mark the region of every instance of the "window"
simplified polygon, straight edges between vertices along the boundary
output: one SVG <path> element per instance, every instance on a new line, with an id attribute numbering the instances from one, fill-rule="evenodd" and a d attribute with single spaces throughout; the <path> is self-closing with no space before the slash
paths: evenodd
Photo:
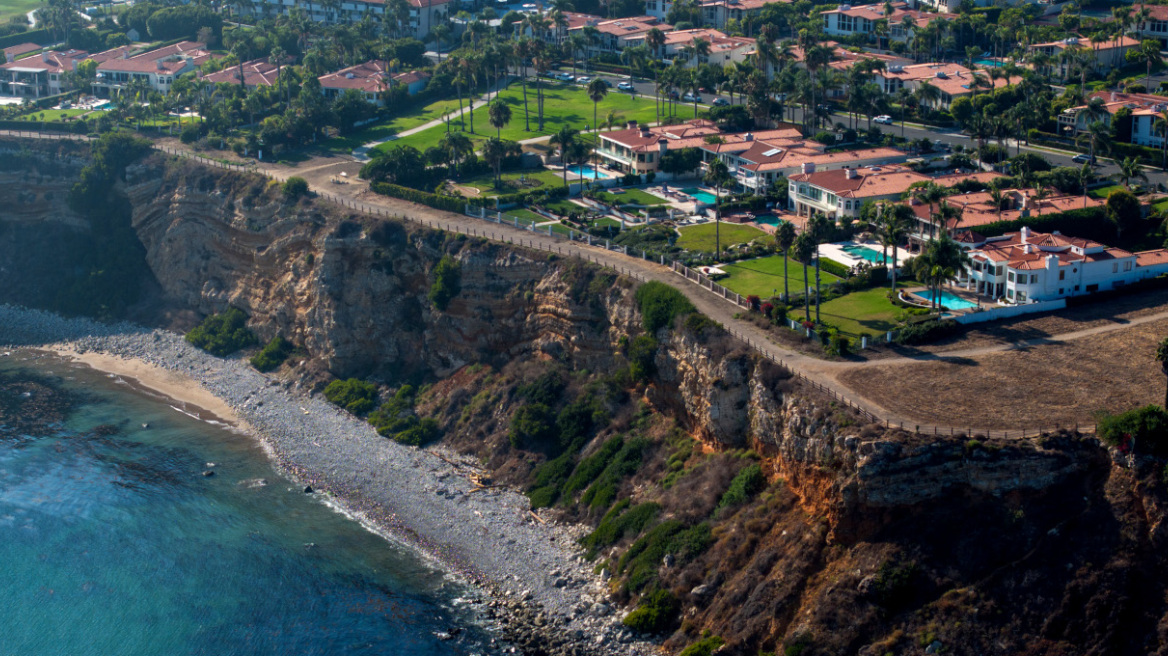
<path id="1" fill-rule="evenodd" d="M 1127 272 L 1132 270 L 1132 262 L 1127 260 L 1124 264 L 1124 271 Z"/>
<path id="2" fill-rule="evenodd" d="M 995 275 L 1000 277 L 1003 273 L 1004 265 L 998 265 Z"/>
<path id="3" fill-rule="evenodd" d="M 1065 280 L 1065 270 L 1060 270 L 1059 275 L 1059 279 L 1060 281 Z"/>
<path id="4" fill-rule="evenodd" d="M 1010 282 L 1014 282 L 1015 280 L 1014 273 L 1012 272 L 1008 272 L 1007 277 L 1007 281 Z"/>
<path id="5" fill-rule="evenodd" d="M 1112 272 L 1115 273 L 1119 272 L 1118 271 L 1118 262 L 1113 262 L 1113 268 Z"/>
<path id="6" fill-rule="evenodd" d="M 1020 290 L 1017 294 L 1016 300 L 1019 302 L 1025 302 L 1026 300 L 1026 292 Z"/>
<path id="7" fill-rule="evenodd" d="M 1034 284 L 1038 282 L 1038 278 L 1037 274 L 1031 274 L 1030 281 L 1031 284 Z"/>
<path id="8" fill-rule="evenodd" d="M 1059 288 L 1058 290 L 1058 294 L 1060 295 L 1064 294 L 1064 288 Z"/>
<path id="9" fill-rule="evenodd" d="M 1012 289 L 1008 289 L 1007 292 L 1007 298 L 1012 299 L 1013 299 L 1014 294 L 1014 290 Z"/>
<path id="10" fill-rule="evenodd" d="M 1074 291 L 1079 291 L 1080 287 L 1079 285 L 1075 285 L 1074 287 Z"/>

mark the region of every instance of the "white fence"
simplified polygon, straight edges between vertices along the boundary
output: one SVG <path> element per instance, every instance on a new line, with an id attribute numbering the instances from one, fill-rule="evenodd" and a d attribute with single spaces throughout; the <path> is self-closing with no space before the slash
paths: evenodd
<path id="1" fill-rule="evenodd" d="M 958 323 L 966 325 L 1008 318 L 1029 314 L 1058 310 L 1066 307 L 1066 299 L 1055 300 L 1008 306 L 1000 306 L 976 312 L 972 312 L 956 316 L 953 319 Z"/>

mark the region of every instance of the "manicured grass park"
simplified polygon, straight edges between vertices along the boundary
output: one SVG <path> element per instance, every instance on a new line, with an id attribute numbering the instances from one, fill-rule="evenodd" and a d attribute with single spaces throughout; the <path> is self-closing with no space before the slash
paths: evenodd
<path id="1" fill-rule="evenodd" d="M 730 289 L 744 296 L 756 295 L 762 298 L 769 298 L 784 291 L 784 256 L 776 255 L 719 266 L 731 275 L 717 282 Z M 803 264 L 791 258 L 787 264 L 790 292 L 792 296 L 803 295 Z M 836 276 L 821 270 L 820 279 L 822 285 L 830 284 L 841 280 Z M 814 285 L 814 268 L 809 266 L 807 276 Z"/>
<path id="2" fill-rule="evenodd" d="M 519 224 L 525 226 L 549 221 L 549 219 L 537 213 L 527 209 L 518 208 L 505 211 L 505 215 L 509 217 L 515 217 L 519 219 Z"/>
<path id="3" fill-rule="evenodd" d="M 1112 192 L 1125 189 L 1122 185 L 1108 185 L 1110 186 L 1101 187 L 1094 189 L 1088 191 L 1088 195 L 1093 198 L 1105 200 Z"/>
<path id="4" fill-rule="evenodd" d="M 400 132 L 414 128 L 434 120 L 441 119 L 446 112 L 458 112 L 458 99 L 441 100 L 422 106 L 405 107 L 394 119 L 372 125 L 349 135 L 335 137 L 324 144 L 326 148 L 334 152 L 348 152 L 366 143 L 390 137 Z"/>
<path id="5" fill-rule="evenodd" d="M 501 130 L 502 139 L 518 141 L 556 133 L 564 125 L 583 131 L 586 126 L 593 126 L 593 104 L 582 87 L 541 81 L 544 86 L 544 130 L 538 131 L 535 84 L 529 82 L 527 96 L 531 131 L 526 130 L 522 87 L 514 83 L 499 94 L 499 98 L 510 106 L 512 113 L 511 122 Z M 622 123 L 631 120 L 650 123 L 656 119 L 653 99 L 634 98 L 629 94 L 612 90 L 598 105 L 597 117 L 603 121 L 610 112 L 615 112 Z M 407 144 L 422 151 L 437 144 L 448 129 L 444 124 L 380 145 L 379 150 Z M 490 125 L 488 118 L 488 105 L 476 101 L 474 113 L 474 133 L 468 133 L 472 140 L 481 141 L 496 135 L 496 129 Z M 450 121 L 450 129 L 470 128 L 470 120 L 465 116 Z M 457 99 L 454 107 L 457 112 Z"/>
<path id="6" fill-rule="evenodd" d="M 679 228 L 680 236 L 676 243 L 680 247 L 691 251 L 714 252 L 716 248 L 716 232 L 722 249 L 738 244 L 747 243 L 759 238 L 765 238 L 770 239 L 769 235 L 761 230 L 750 226 L 721 222 L 720 224 L 710 223 L 694 226 Z"/>
<path id="7" fill-rule="evenodd" d="M 26 15 L 28 11 L 41 7 L 43 3 L 41 0 L 5 0 L 0 6 L 0 22 L 7 23 L 11 17 Z"/>

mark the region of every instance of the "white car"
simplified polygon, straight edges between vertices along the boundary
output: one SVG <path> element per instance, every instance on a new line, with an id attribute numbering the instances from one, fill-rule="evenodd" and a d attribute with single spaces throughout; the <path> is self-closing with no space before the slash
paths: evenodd
<path id="1" fill-rule="evenodd" d="M 567 82 L 571 82 L 575 80 L 574 76 L 572 74 L 564 72 L 565 73 L 560 73 L 556 75 L 556 78 L 562 81 Z"/>
<path id="2" fill-rule="evenodd" d="M 893 121 L 892 117 L 888 115 L 881 115 L 873 118 L 873 122 L 880 124 L 892 125 Z"/>
<path id="3" fill-rule="evenodd" d="M 702 96 L 688 92 L 683 95 L 682 100 L 688 102 L 702 102 Z"/>
<path id="4" fill-rule="evenodd" d="M 623 91 L 633 91 L 634 87 L 632 83 L 625 81 L 618 83 L 617 88 Z"/>
<path id="5" fill-rule="evenodd" d="M 577 77 L 575 81 L 580 84 L 589 84 L 592 80 L 592 78 L 587 76 L 581 76 Z"/>

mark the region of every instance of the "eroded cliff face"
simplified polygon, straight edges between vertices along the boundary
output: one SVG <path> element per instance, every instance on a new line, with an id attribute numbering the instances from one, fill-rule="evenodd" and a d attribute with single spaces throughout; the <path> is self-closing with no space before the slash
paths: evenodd
<path id="1" fill-rule="evenodd" d="M 661 566 L 660 579 L 682 597 L 684 623 L 671 644 L 681 645 L 705 628 L 729 640 L 731 653 L 750 654 L 802 645 L 804 654 L 915 653 L 938 639 L 949 653 L 1155 653 L 1162 650 L 1164 571 L 1156 550 L 1163 546 L 1164 486 L 1150 463 L 1113 464 L 1095 441 L 1067 434 L 1007 443 L 965 437 L 934 439 L 863 425 L 850 411 L 804 387 L 715 328 L 701 325 L 658 332 L 654 377 L 634 398 L 670 418 L 712 452 L 749 448 L 759 453 L 774 490 L 736 513 L 715 515 L 713 548 L 683 567 Z M 497 459 L 518 482 L 534 462 L 503 458 L 507 421 L 521 402 L 467 365 L 511 366 L 552 361 L 576 372 L 614 372 L 625 365 L 624 343 L 642 332 L 631 282 L 583 263 L 365 217 L 312 201 L 287 202 L 265 179 L 213 170 L 156 157 L 128 169 L 124 189 L 153 280 L 138 316 L 184 330 L 202 316 L 233 306 L 244 309 L 263 340 L 278 334 L 303 347 L 309 357 L 283 374 L 314 385 L 335 376 L 438 383 L 425 411 L 441 418 L 452 444 Z M 0 300 L 40 306 L 77 249 L 84 248 L 88 226 L 63 203 L 83 160 L 74 152 L 40 152 L 41 167 L 0 171 Z M 428 298 L 435 266 L 446 255 L 460 262 L 461 290 L 445 311 L 436 310 Z M 653 499 L 656 482 L 633 478 L 625 487 L 635 499 Z M 491 441 L 491 453 L 475 445 Z"/>

